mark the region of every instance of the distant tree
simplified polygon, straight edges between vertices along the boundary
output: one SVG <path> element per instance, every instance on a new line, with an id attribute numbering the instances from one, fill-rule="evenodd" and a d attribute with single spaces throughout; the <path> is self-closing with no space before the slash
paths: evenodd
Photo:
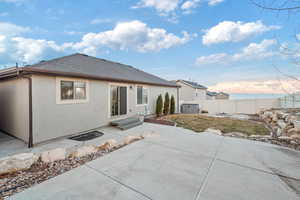
<path id="1" fill-rule="evenodd" d="M 168 92 L 165 94 L 165 99 L 164 103 L 163 112 L 164 115 L 168 115 L 170 110 L 170 100 Z"/>
<path id="2" fill-rule="evenodd" d="M 163 104 L 163 100 L 162 95 L 159 95 L 156 102 L 156 116 L 159 117 L 162 113 Z"/>
<path id="3" fill-rule="evenodd" d="M 170 114 L 174 114 L 175 112 L 175 99 L 173 95 L 171 97 L 170 113 Z"/>
<path id="4" fill-rule="evenodd" d="M 275 12 L 278 16 L 279 13 L 287 14 L 289 18 L 293 20 L 298 22 L 293 24 L 297 25 L 296 26 L 296 33 L 289 33 L 294 36 L 292 38 L 295 44 L 281 43 L 279 39 L 277 39 L 279 46 L 279 51 L 282 55 L 290 60 L 290 62 L 298 67 L 300 66 L 300 35 L 297 31 L 299 31 L 298 21 L 300 20 L 299 16 L 300 6 L 300 0 L 249 0 L 252 4 L 264 10 L 269 11 Z M 289 74 L 282 71 L 279 66 L 273 65 L 274 69 L 281 75 L 286 78 L 294 80 L 300 83 L 299 75 Z M 279 83 L 282 89 L 285 93 L 289 94 L 290 92 L 284 89 L 284 85 L 282 84 L 280 79 L 278 78 Z M 299 84 L 290 85 L 299 91 Z M 285 67 L 285 65 L 282 66 Z"/>
<path id="5" fill-rule="evenodd" d="M 287 12 L 295 11 L 299 11 L 300 9 L 300 1 L 298 0 L 267 0 L 269 1 L 261 0 L 250 0 L 253 4 L 263 9 L 277 11 L 289 11 Z"/>

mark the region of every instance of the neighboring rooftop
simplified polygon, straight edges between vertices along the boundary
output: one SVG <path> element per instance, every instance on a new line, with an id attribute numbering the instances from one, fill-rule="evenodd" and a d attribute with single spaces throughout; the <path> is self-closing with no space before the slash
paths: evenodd
<path id="1" fill-rule="evenodd" d="M 213 92 L 207 91 L 207 95 L 212 96 L 217 96 L 219 94 L 217 92 Z"/>
<path id="2" fill-rule="evenodd" d="M 222 92 L 215 92 L 207 91 L 207 95 L 209 96 L 213 96 L 222 95 L 229 96 L 229 94 Z"/>
<path id="3" fill-rule="evenodd" d="M 180 81 L 186 84 L 191 86 L 192 87 L 196 89 L 206 89 L 208 88 L 204 86 L 199 84 L 196 82 L 189 81 L 185 80 L 177 80 Z"/>
<path id="4" fill-rule="evenodd" d="M 23 67 L 18 70 L 23 71 L 29 73 L 44 73 L 48 74 L 70 76 L 87 78 L 103 80 L 112 81 L 135 83 L 149 84 L 163 86 L 174 87 L 178 87 L 175 83 L 168 81 L 158 77 L 135 68 L 131 66 L 98 58 L 77 53 L 71 55 L 47 61 L 42 61 L 36 64 Z"/>

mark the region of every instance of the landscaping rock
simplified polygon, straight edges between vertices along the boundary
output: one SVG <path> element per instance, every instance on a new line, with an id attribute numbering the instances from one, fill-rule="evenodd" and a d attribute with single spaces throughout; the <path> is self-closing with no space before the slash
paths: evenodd
<path id="1" fill-rule="evenodd" d="M 77 151 L 75 151 L 72 155 L 72 156 L 77 157 L 81 157 L 95 153 L 98 151 L 97 147 L 92 145 L 88 145 L 90 146 L 83 146 L 77 149 Z"/>
<path id="2" fill-rule="evenodd" d="M 266 138 L 266 136 L 258 135 L 252 135 L 248 137 L 250 138 L 257 139 L 262 138 Z"/>
<path id="3" fill-rule="evenodd" d="M 109 139 L 111 140 L 108 140 L 97 148 L 99 149 L 97 150 L 102 151 L 109 151 L 116 147 L 118 147 L 117 141 L 113 139 Z"/>
<path id="4" fill-rule="evenodd" d="M 279 140 L 283 140 L 288 141 L 292 140 L 292 138 L 287 136 L 282 136 L 278 137 Z"/>
<path id="5" fill-rule="evenodd" d="M 285 120 L 278 120 L 277 125 L 278 123 L 278 125 L 281 129 L 285 129 L 287 125 L 284 121 Z"/>
<path id="6" fill-rule="evenodd" d="M 221 130 L 210 128 L 209 128 L 204 131 L 206 132 L 213 133 L 219 135 L 221 135 L 222 137 L 223 133 L 222 134 Z"/>
<path id="7" fill-rule="evenodd" d="M 125 136 L 124 143 L 125 144 L 127 145 L 139 140 L 143 139 L 143 136 L 127 136 L 126 138 Z"/>
<path id="8" fill-rule="evenodd" d="M 294 121 L 293 122 L 294 128 L 295 128 L 299 130 L 300 130 L 300 121 L 296 120 Z"/>
<path id="9" fill-rule="evenodd" d="M 296 128 L 292 128 L 288 130 L 287 133 L 288 136 L 299 134 L 300 134 L 300 130 Z"/>
<path id="10" fill-rule="evenodd" d="M 296 134 L 291 136 L 290 137 L 294 140 L 299 140 L 300 142 L 300 135 Z"/>
<path id="11" fill-rule="evenodd" d="M 278 137 L 282 135 L 282 129 L 278 127 L 276 131 L 276 136 Z"/>
<path id="12" fill-rule="evenodd" d="M 272 117 L 271 117 L 273 122 L 277 122 L 278 121 L 278 117 L 276 113 L 273 113 Z"/>
<path id="13" fill-rule="evenodd" d="M 32 153 L 21 153 L 23 154 L 18 154 L 13 156 L 2 158 L 0 161 L 0 175 L 2 174 L 11 173 L 17 171 L 28 169 L 39 159 L 39 156 Z"/>
<path id="14" fill-rule="evenodd" d="M 225 136 L 235 137 L 246 138 L 248 137 L 247 134 L 242 133 L 238 132 L 234 132 L 230 133 L 222 134 Z"/>
<path id="15" fill-rule="evenodd" d="M 45 152 L 41 153 L 41 161 L 45 163 L 48 163 L 60 160 L 64 160 L 66 157 L 66 149 L 60 148 L 59 148 Z"/>

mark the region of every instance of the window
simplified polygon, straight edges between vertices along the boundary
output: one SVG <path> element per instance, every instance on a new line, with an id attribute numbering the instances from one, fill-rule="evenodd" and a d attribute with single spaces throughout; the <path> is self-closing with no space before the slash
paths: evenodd
<path id="1" fill-rule="evenodd" d="M 137 104 L 139 105 L 143 105 L 148 104 L 148 89 L 142 86 L 137 86 Z"/>
<path id="2" fill-rule="evenodd" d="M 86 91 L 86 83 L 81 81 L 63 81 L 63 79 L 60 83 L 61 89 L 61 100 L 84 100 L 87 98 Z"/>

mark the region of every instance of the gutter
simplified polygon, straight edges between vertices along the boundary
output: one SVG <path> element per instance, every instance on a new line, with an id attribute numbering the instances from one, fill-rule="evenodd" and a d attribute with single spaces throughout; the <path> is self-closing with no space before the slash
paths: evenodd
<path id="1" fill-rule="evenodd" d="M 178 113 L 180 113 L 180 103 L 179 100 L 180 102 L 179 93 L 179 86 L 177 89 L 177 103 Z"/>

